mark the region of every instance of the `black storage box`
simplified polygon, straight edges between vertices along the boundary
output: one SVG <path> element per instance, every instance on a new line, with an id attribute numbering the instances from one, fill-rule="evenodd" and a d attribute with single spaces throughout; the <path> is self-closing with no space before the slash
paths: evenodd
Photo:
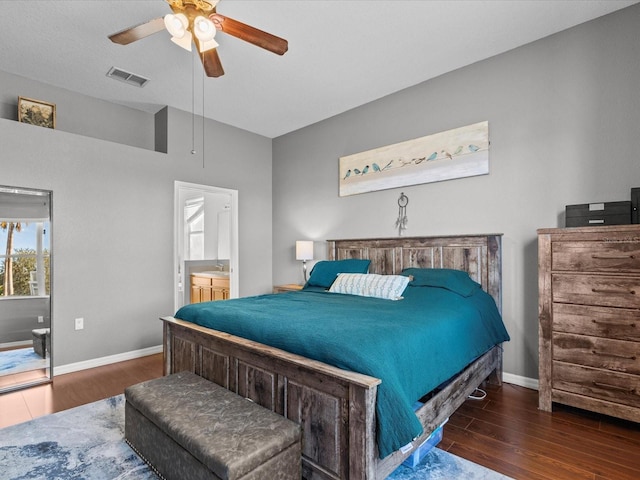
<path id="1" fill-rule="evenodd" d="M 631 223 L 631 211 L 632 213 L 631 201 L 620 201 L 618 202 L 594 203 L 589 204 L 571 205 L 566 206 L 566 227 L 594 226 L 601 225 L 623 225 Z"/>
<path id="2" fill-rule="evenodd" d="M 631 211 L 632 219 L 632 224 L 636 224 L 640 223 L 640 215 L 638 209 L 640 205 L 640 188 L 631 188 L 631 203 L 632 213 Z"/>

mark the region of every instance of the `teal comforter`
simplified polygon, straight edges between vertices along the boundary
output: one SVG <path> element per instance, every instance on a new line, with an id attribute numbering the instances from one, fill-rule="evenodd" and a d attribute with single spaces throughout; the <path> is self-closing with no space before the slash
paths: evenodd
<path id="1" fill-rule="evenodd" d="M 408 286 L 404 293 L 404 299 L 397 301 L 313 291 L 304 291 L 187 305 L 176 312 L 176 318 L 259 342 L 348 370 L 380 378 L 376 405 L 378 449 L 381 459 L 410 442 L 422 433 L 422 427 L 412 408 L 417 400 L 459 372 L 472 361 L 495 345 L 510 339 L 492 298 L 480 289 L 466 298 L 444 288 Z"/>

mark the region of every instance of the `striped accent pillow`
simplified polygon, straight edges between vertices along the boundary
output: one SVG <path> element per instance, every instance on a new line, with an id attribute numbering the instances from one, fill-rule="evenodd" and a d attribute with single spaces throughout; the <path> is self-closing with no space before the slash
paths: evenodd
<path id="1" fill-rule="evenodd" d="M 360 274 L 344 273 L 340 273 L 337 278 L 330 287 L 329 292 L 380 298 L 392 300 L 399 300 L 403 298 L 402 294 L 407 286 L 410 279 L 406 276 L 396 275 Z"/>

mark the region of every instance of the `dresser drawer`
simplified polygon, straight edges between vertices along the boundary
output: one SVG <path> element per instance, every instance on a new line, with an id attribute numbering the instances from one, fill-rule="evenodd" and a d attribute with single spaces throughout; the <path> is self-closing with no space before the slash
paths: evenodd
<path id="1" fill-rule="evenodd" d="M 554 390 L 561 390 L 585 396 L 622 404 L 634 407 L 640 408 L 640 376 L 614 372 L 564 363 L 557 361 L 553 361 L 553 378 L 552 385 Z"/>
<path id="2" fill-rule="evenodd" d="M 552 281 L 553 289 L 552 296 L 553 302 L 616 307 L 640 308 L 640 278 L 628 277 L 564 274 L 552 274 Z"/>
<path id="3" fill-rule="evenodd" d="M 580 335 L 560 333 L 553 333 L 553 360 L 619 372 L 640 375 L 640 343 Z"/>
<path id="4" fill-rule="evenodd" d="M 616 272 L 640 273 L 640 241 L 593 242 L 554 242 L 552 249 L 552 271 L 599 272 Z"/>
<path id="5" fill-rule="evenodd" d="M 553 307 L 553 331 L 580 334 L 614 339 L 640 342 L 640 311 L 629 309 L 555 303 Z M 640 350 L 640 343 L 637 348 Z"/>

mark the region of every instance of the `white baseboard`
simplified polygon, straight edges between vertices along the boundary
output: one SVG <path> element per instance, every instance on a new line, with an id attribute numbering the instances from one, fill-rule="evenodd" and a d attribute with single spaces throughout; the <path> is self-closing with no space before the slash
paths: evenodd
<path id="1" fill-rule="evenodd" d="M 163 345 L 156 346 L 147 348 L 89 360 L 60 366 L 54 368 L 55 375 L 65 374 L 115 363 L 142 357 L 163 352 Z M 503 380 L 504 382 L 536 390 L 538 390 L 538 380 L 533 378 L 525 377 L 508 373 L 503 373 Z"/>
<path id="2" fill-rule="evenodd" d="M 89 360 L 65 365 L 54 367 L 54 375 L 60 375 L 97 367 L 142 357 L 153 354 L 162 353 L 163 349 L 162 345 L 155 346 L 142 349 L 104 357 Z"/>
<path id="3" fill-rule="evenodd" d="M 34 343 L 30 340 L 27 340 L 23 341 L 9 342 L 0 344 L 0 349 L 10 349 L 20 347 L 26 347 L 34 345 L 32 344 Z"/>
<path id="4" fill-rule="evenodd" d="M 512 374 L 506 373 L 503 372 L 503 380 L 504 382 L 520 386 L 531 389 L 538 390 L 539 383 L 537 379 L 530 378 Z"/>

